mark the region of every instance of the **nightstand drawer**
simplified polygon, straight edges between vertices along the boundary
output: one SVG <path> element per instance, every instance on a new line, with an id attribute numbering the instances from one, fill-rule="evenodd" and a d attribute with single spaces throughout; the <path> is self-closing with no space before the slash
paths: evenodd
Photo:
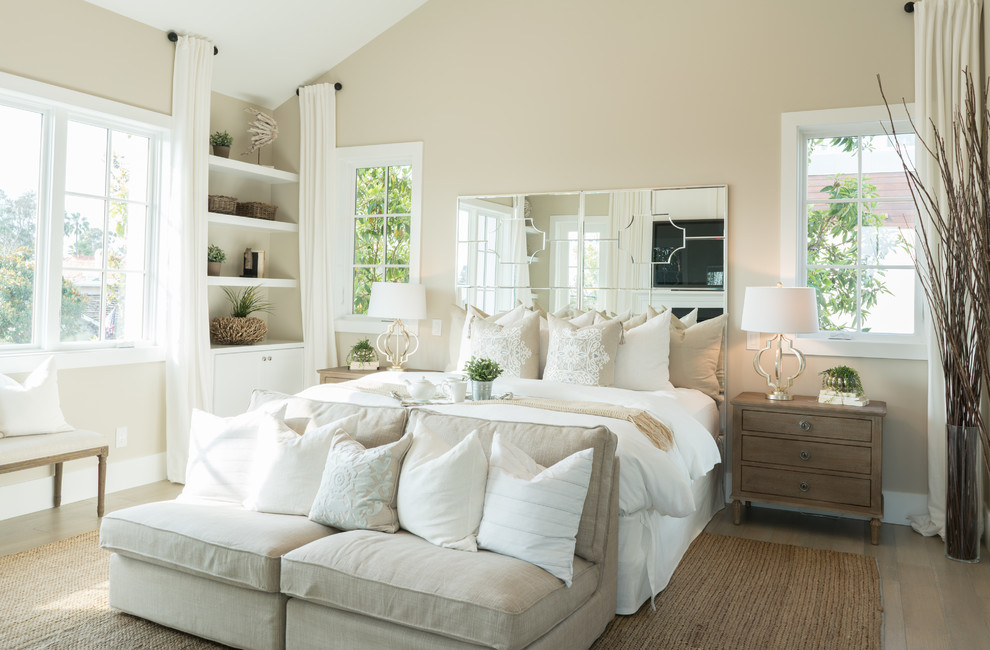
<path id="1" fill-rule="evenodd" d="M 742 436 L 742 461 L 792 466 L 802 469 L 828 469 L 869 475 L 872 470 L 872 456 L 870 447 L 800 441 L 765 437 L 748 434 Z"/>
<path id="2" fill-rule="evenodd" d="M 863 442 L 872 442 L 872 425 L 870 420 L 842 417 L 809 415 L 746 409 L 742 413 L 742 427 L 744 431 L 751 431 L 848 440 Z"/>
<path id="3" fill-rule="evenodd" d="M 871 506 L 871 479 L 830 476 L 806 472 L 742 466 L 741 486 L 742 492 L 761 494 L 791 498 L 867 507 Z"/>

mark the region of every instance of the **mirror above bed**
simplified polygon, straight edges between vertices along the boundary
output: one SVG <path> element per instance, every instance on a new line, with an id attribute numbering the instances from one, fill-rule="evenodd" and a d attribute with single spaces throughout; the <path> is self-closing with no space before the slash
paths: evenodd
<path id="1" fill-rule="evenodd" d="M 647 305 L 670 307 L 678 316 L 698 307 L 700 321 L 723 313 L 726 307 L 727 186 L 579 191 L 575 192 L 459 197 L 457 218 L 455 291 L 459 303 L 473 305 L 490 313 L 511 309 L 519 301 L 528 306 L 536 304 L 551 313 L 566 309 L 593 309 L 619 314 L 645 312 Z"/>

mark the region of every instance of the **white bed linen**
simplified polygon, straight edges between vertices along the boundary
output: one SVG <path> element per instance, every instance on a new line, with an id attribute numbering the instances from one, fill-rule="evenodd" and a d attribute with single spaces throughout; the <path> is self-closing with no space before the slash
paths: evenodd
<path id="1" fill-rule="evenodd" d="M 711 434 L 679 404 L 676 391 L 641 392 L 615 388 L 589 387 L 538 380 L 512 378 L 496 380 L 494 394 L 509 392 L 520 396 L 603 402 L 645 409 L 669 426 L 674 435 L 675 447 L 667 453 L 659 450 L 631 423 L 621 420 L 511 405 L 429 404 L 431 410 L 477 418 L 581 426 L 604 423 L 618 436 L 617 452 L 623 469 L 620 473 L 620 516 L 650 509 L 671 517 L 687 517 L 696 511 L 691 481 L 703 476 L 720 462 L 719 451 Z M 328 401 L 344 401 L 361 404 L 396 405 L 396 400 L 390 397 L 362 392 L 355 388 L 419 379 L 422 375 L 436 382 L 440 381 L 443 373 L 378 373 L 351 382 L 314 386 L 299 393 L 300 397 Z"/>
<path id="2" fill-rule="evenodd" d="M 674 391 L 679 402 L 691 416 L 704 426 L 715 439 L 721 434 L 721 415 L 718 403 L 708 395 L 696 389 L 676 387 Z"/>

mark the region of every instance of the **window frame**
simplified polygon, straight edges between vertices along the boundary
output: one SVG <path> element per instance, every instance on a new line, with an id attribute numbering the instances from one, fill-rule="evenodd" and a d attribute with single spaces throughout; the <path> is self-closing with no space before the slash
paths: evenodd
<path id="1" fill-rule="evenodd" d="M 172 121 L 171 116 L 0 72 L 0 99 L 6 105 L 42 113 L 41 178 L 39 185 L 34 302 L 37 313 L 33 323 L 33 342 L 29 344 L 8 344 L 0 348 L 0 372 L 29 372 L 48 356 L 57 356 L 59 368 L 89 367 L 164 360 L 164 350 L 159 341 L 161 333 L 159 303 L 162 297 L 158 250 L 162 213 L 161 204 L 165 183 L 166 158 Z M 70 120 L 113 130 L 119 130 L 149 138 L 148 233 L 146 239 L 146 263 L 144 271 L 144 330 L 142 340 L 98 341 L 61 341 L 59 333 L 61 304 L 62 250 L 64 223 L 67 126 Z"/>
<path id="2" fill-rule="evenodd" d="M 883 133 L 890 121 L 886 106 L 866 107 L 785 113 L 781 114 L 781 191 L 780 214 L 780 280 L 787 286 L 807 286 L 806 256 L 807 246 L 807 218 L 804 204 L 806 187 L 807 158 L 805 144 L 807 138 Z M 927 359 L 927 346 L 924 333 L 927 327 L 924 295 L 919 280 L 915 276 L 915 330 L 913 334 L 884 334 L 865 332 L 848 333 L 849 338 L 833 338 L 827 333 L 797 335 L 801 352 L 811 356 L 835 356 L 876 358 Z M 890 106 L 897 133 L 913 133 L 908 115 L 913 104 Z"/>
<path id="3" fill-rule="evenodd" d="M 358 168 L 411 165 L 410 246 L 409 283 L 420 283 L 420 253 L 422 226 L 421 216 L 422 186 L 422 142 L 390 144 L 344 147 L 336 147 L 336 210 L 334 228 L 334 256 L 335 260 L 332 291 L 335 317 L 334 325 L 337 332 L 377 334 L 383 331 L 382 324 L 391 321 L 352 312 L 353 271 L 354 265 L 354 234 L 355 176 Z M 407 329 L 418 335 L 419 321 L 405 322 Z"/>

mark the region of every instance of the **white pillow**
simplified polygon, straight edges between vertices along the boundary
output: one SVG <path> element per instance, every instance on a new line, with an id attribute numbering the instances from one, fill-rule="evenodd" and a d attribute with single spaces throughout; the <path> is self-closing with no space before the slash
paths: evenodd
<path id="1" fill-rule="evenodd" d="M 256 511 L 280 514 L 308 515 L 319 488 L 323 470 L 333 437 L 339 431 L 354 431 L 361 416 L 355 414 L 306 431 L 304 435 L 288 430 L 266 427 L 259 430 L 249 480 L 248 492 L 243 504 L 245 508 Z"/>
<path id="2" fill-rule="evenodd" d="M 399 481 L 397 504 L 400 527 L 438 546 L 472 552 L 477 551 L 476 538 L 484 507 L 488 462 L 477 432 L 473 431 L 452 447 L 420 421 L 413 432 L 412 444 L 404 460 Z"/>
<path id="3" fill-rule="evenodd" d="M 223 418 L 198 409 L 193 410 L 189 435 L 189 455 L 187 463 L 185 487 L 177 500 L 209 499 L 241 503 L 247 497 L 251 483 L 251 475 L 255 451 L 259 437 L 276 437 L 288 433 L 294 433 L 283 421 L 285 410 L 284 406 L 274 413 L 268 413 L 262 410 L 252 411 L 233 417 Z"/>
<path id="4" fill-rule="evenodd" d="M 614 380 L 615 361 L 622 331 L 622 324 L 616 320 L 609 320 L 585 327 L 577 327 L 570 321 L 556 318 L 551 315 L 549 319 L 550 336 L 547 362 L 543 379 L 575 384 L 588 385 L 611 386 Z"/>
<path id="5" fill-rule="evenodd" d="M 488 319 L 475 318 L 471 321 L 470 346 L 470 354 L 475 357 L 492 359 L 502 368 L 504 376 L 531 379 L 538 379 L 539 365 L 539 314 L 520 307 L 511 311 L 496 321 Z"/>
<path id="6" fill-rule="evenodd" d="M 576 538 L 591 476 L 594 449 L 578 451 L 548 468 L 539 465 L 523 451 L 505 440 L 496 432 L 493 439 L 483 515 L 477 540 L 480 548 L 516 558 L 537 565 L 563 581 L 567 587 L 571 586 Z"/>
<path id="7" fill-rule="evenodd" d="M 669 311 L 624 332 L 624 337 L 618 348 L 615 365 L 614 386 L 634 390 L 673 390 L 669 373 L 669 356 L 671 332 Z"/>
<path id="8" fill-rule="evenodd" d="M 545 371 L 549 349 L 550 331 L 548 319 L 546 313 L 540 315 L 539 330 L 539 359 L 538 378 L 543 378 Z M 592 309 L 587 312 L 581 313 L 568 321 L 577 327 L 583 327 L 604 321 Z M 573 314 L 573 310 L 565 309 L 557 313 Z M 552 315 L 557 318 L 567 318 L 567 316 Z"/>
<path id="9" fill-rule="evenodd" d="M 0 374 L 0 437 L 10 437 L 52 433 L 70 431 L 74 429 L 65 421 L 60 406 L 54 357 L 49 357 L 28 376 L 23 385 L 8 377 Z"/>

